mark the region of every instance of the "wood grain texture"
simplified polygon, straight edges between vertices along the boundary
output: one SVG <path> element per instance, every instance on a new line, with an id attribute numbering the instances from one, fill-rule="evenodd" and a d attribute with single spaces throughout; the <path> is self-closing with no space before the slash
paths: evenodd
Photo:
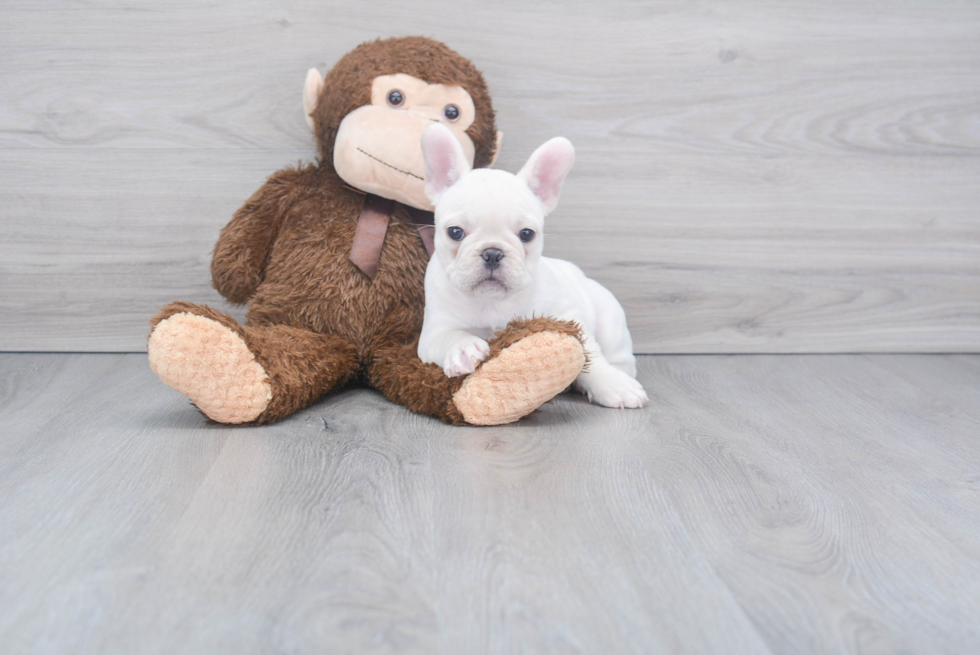
<path id="1" fill-rule="evenodd" d="M 498 166 L 515 171 L 537 144 L 559 133 L 571 138 L 580 156 L 549 228 L 548 254 L 571 259 L 618 294 L 627 309 L 638 352 L 980 351 L 980 102 L 980 5 L 958 2 L 870 2 L 628 3 L 574 4 L 557 3 L 431 4 L 302 2 L 242 5 L 221 0 L 207 3 L 167 2 L 144 8 L 116 2 L 3 3 L 0 14 L 0 260 L 0 350 L 142 350 L 146 320 L 161 304 L 174 298 L 222 305 L 208 285 L 207 259 L 218 231 L 267 174 L 314 153 L 300 107 L 300 89 L 307 66 L 325 69 L 355 44 L 373 37 L 417 33 L 435 36 L 473 59 L 487 74 L 506 141 Z"/>
<path id="2" fill-rule="evenodd" d="M 159 383 L 139 355 L 0 355 L 0 651 L 5 653 L 510 652 L 537 653 L 893 653 L 976 652 L 980 647 L 980 442 L 980 357 L 963 355 L 685 356 L 640 357 L 640 378 L 651 393 L 651 407 L 635 411 L 608 410 L 567 394 L 513 427 L 456 429 L 405 411 L 366 389 L 335 395 L 277 425 L 251 429 L 209 425 L 185 400 Z"/>

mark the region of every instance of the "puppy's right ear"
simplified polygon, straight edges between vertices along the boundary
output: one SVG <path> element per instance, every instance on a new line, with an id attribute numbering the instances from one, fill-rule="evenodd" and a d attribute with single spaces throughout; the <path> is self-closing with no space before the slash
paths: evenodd
<path id="1" fill-rule="evenodd" d="M 435 123 L 423 131 L 421 139 L 421 146 L 425 164 L 425 194 L 434 206 L 443 193 L 469 171 L 469 165 L 462 147 L 449 128 L 440 123 Z"/>

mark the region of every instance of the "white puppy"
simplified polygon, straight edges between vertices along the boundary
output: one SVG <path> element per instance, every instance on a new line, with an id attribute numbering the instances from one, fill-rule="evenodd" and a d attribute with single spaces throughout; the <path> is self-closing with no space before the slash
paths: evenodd
<path id="1" fill-rule="evenodd" d="M 488 338 L 517 317 L 545 316 L 577 322 L 582 328 L 589 364 L 574 385 L 591 400 L 608 407 L 641 407 L 649 398 L 636 378 L 636 366 L 624 311 L 612 293 L 588 277 L 573 263 L 542 256 L 544 216 L 555 208 L 562 182 L 574 163 L 574 150 L 568 139 L 553 138 L 535 151 L 518 175 L 491 169 L 470 170 L 465 154 L 450 130 L 438 123 L 428 127 L 421 138 L 425 164 L 425 191 L 435 208 L 435 252 L 426 269 L 424 321 L 418 351 L 421 360 L 442 366 L 449 377 L 470 373 L 489 353 Z"/>

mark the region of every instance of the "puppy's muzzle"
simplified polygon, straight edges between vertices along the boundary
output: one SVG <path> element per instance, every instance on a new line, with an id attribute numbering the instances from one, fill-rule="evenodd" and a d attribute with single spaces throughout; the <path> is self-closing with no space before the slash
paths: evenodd
<path id="1" fill-rule="evenodd" d="M 504 256 L 504 254 L 500 249 L 494 248 L 487 248 L 482 253 L 482 258 L 485 263 L 485 267 L 491 271 L 495 270 L 500 266 L 500 262 Z"/>

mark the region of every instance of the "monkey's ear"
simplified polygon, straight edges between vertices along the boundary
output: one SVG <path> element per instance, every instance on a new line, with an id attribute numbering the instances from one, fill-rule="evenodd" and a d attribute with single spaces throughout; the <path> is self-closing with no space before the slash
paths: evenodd
<path id="1" fill-rule="evenodd" d="M 489 168 L 493 167 L 500 153 L 504 134 L 503 132 L 498 130 L 496 133 L 496 137 L 494 153 L 492 158 L 490 162 L 487 167 Z"/>
<path id="2" fill-rule="evenodd" d="M 312 114 L 315 108 L 324 84 L 324 79 L 316 68 L 312 68 L 308 70 L 304 86 L 303 95 L 303 104 L 307 122 L 310 128 L 313 129 L 314 125 Z"/>
<path id="3" fill-rule="evenodd" d="M 566 139 L 562 137 L 557 137 L 550 140 L 538 148 L 531 156 L 528 161 L 518 174 L 519 178 L 523 180 L 534 194 L 541 200 L 546 214 L 551 212 L 557 205 L 560 189 L 564 179 L 574 163 L 575 153 L 572 144 Z"/>
<path id="4" fill-rule="evenodd" d="M 440 123 L 433 123 L 422 133 L 421 146 L 425 164 L 425 194 L 434 206 L 441 195 L 470 170 L 469 162 L 460 144 L 449 128 Z"/>

